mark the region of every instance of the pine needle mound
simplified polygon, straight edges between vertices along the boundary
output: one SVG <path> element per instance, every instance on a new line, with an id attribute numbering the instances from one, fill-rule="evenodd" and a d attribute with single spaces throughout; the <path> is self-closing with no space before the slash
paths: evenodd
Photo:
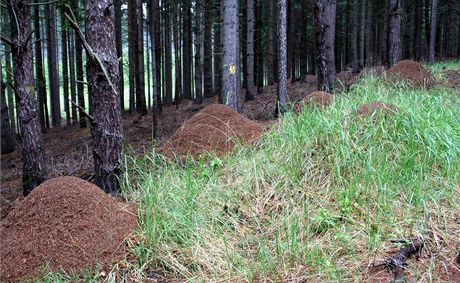
<path id="1" fill-rule="evenodd" d="M 321 91 L 317 91 L 311 93 L 307 95 L 303 101 L 302 100 L 300 104 L 298 104 L 296 108 L 296 112 L 300 112 L 302 108 L 306 105 L 312 105 L 322 107 L 326 107 L 332 104 L 332 103 L 334 99 L 333 95 L 329 93 Z"/>
<path id="2" fill-rule="evenodd" d="M 398 63 L 389 69 L 387 70 L 387 74 L 391 81 L 404 81 L 416 87 L 430 87 L 433 83 L 433 78 L 429 71 L 423 67 L 417 62 L 410 60 L 403 60 Z"/>
<path id="3" fill-rule="evenodd" d="M 159 148 L 159 152 L 170 157 L 176 155 L 184 156 L 189 154 L 194 157 L 198 157 L 203 154 L 212 151 L 220 156 L 232 150 L 239 140 L 250 145 L 255 140 L 261 135 L 264 126 L 248 119 L 243 116 L 229 107 L 221 104 L 210 104 L 184 123 L 174 134 L 170 143 Z"/>
<path id="4" fill-rule="evenodd" d="M 98 263 L 109 265 L 123 256 L 125 248 L 123 242 L 135 229 L 137 225 L 137 217 L 127 206 L 104 192 L 98 187 L 84 180 L 74 177 L 59 177 L 45 182 L 36 188 L 1 222 L 0 247 L 1 245 L 0 276 L 0 282 L 15 282 L 21 279 L 38 276 L 46 265 L 53 271 L 63 270 L 69 272 L 91 267 Z"/>
<path id="5" fill-rule="evenodd" d="M 357 108 L 357 112 L 358 116 L 363 117 L 370 117 L 376 113 L 382 114 L 385 116 L 387 116 L 398 113 L 399 111 L 398 107 L 392 104 L 387 103 L 379 101 L 376 101 L 372 102 L 361 105 Z"/>

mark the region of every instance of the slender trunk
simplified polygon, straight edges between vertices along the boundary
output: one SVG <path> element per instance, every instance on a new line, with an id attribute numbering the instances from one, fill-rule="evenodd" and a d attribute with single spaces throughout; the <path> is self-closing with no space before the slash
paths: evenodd
<path id="1" fill-rule="evenodd" d="M 87 60 L 87 78 L 91 97 L 90 101 L 94 122 L 91 129 L 93 141 L 93 154 L 95 170 L 95 183 L 107 193 L 116 194 L 120 193 L 120 188 L 118 180 L 121 174 L 123 129 L 121 123 L 121 114 L 119 94 L 117 93 L 119 80 L 118 67 L 118 59 L 116 55 L 115 33 L 114 22 L 114 9 L 111 0 L 94 0 L 92 1 L 85 1 L 85 12 L 87 40 L 93 51 L 99 58 L 103 58 L 102 63 L 107 71 L 105 77 L 102 71 L 102 67 L 94 60 Z"/>
<path id="2" fill-rule="evenodd" d="M 262 37 L 262 29 L 263 25 L 262 20 L 262 0 L 255 0 L 256 5 L 255 6 L 255 15 L 256 19 L 255 28 L 255 53 L 256 59 L 255 66 L 256 76 L 255 74 L 257 89 L 257 94 L 263 94 L 264 75 L 263 60 Z"/>
<path id="3" fill-rule="evenodd" d="M 316 61 L 318 76 L 318 90 L 331 92 L 334 87 L 336 73 L 335 69 L 334 46 L 335 26 L 336 0 L 314 0 L 314 25 L 316 37 L 317 56 Z"/>
<path id="4" fill-rule="evenodd" d="M 214 77 L 214 95 L 218 95 L 220 104 L 224 102 L 221 95 L 222 79 L 222 54 L 223 50 L 222 45 L 222 36 L 221 32 L 222 26 L 222 21 L 221 12 L 223 7 L 221 2 L 217 0 L 217 7 L 215 7 L 216 15 L 216 22 L 219 23 L 214 25 L 213 49 L 214 57 L 214 71 L 213 69 Z"/>
<path id="5" fill-rule="evenodd" d="M 161 74 L 161 58 L 162 50 L 160 38 L 161 33 L 160 30 L 160 7 L 159 0 L 152 0 L 152 18 L 154 35 L 155 37 L 153 42 L 154 42 L 155 52 L 155 60 L 151 60 L 155 62 L 155 69 L 156 77 L 155 81 L 157 85 L 156 99 L 154 100 L 156 103 L 156 109 L 158 113 L 161 113 L 162 111 L 161 86 L 162 86 L 160 78 Z"/>
<path id="6" fill-rule="evenodd" d="M 288 78 L 291 78 L 291 81 L 294 82 L 297 80 L 296 75 L 296 37 L 297 39 L 296 30 L 297 23 L 296 20 L 296 15 L 294 5 L 295 7 L 295 1 L 293 0 L 289 0 L 289 18 L 288 22 L 289 26 L 288 29 L 288 39 L 289 43 L 288 48 Z"/>
<path id="7" fill-rule="evenodd" d="M 84 111 L 81 110 L 85 108 L 84 85 L 83 80 L 84 82 L 83 59 L 83 47 L 80 39 L 76 38 L 75 41 L 76 70 L 77 84 L 77 88 L 78 104 L 82 109 L 79 109 L 79 124 L 81 129 L 87 127 L 87 123 Z M 73 11 L 79 11 L 78 0 L 74 0 L 73 4 L 74 4 Z"/>
<path id="8" fill-rule="evenodd" d="M 360 29 L 359 50 L 359 69 L 362 69 L 365 64 L 365 31 L 366 23 L 365 25 L 366 13 L 366 2 L 369 0 L 361 0 L 361 10 Z"/>
<path id="9" fill-rule="evenodd" d="M 1 154 L 5 154 L 13 152 L 15 149 L 15 138 L 14 133 L 11 127 L 9 119 L 9 113 L 8 107 L 6 101 L 6 86 L 3 81 L 3 76 L 0 76 L 0 89 L 1 101 L 0 106 L 1 112 Z M 0 66 L 2 66 L 1 59 L 0 55 Z"/>
<path id="10" fill-rule="evenodd" d="M 172 61 L 171 38 L 171 9 L 170 5 L 166 5 L 164 13 L 164 26 L 165 48 L 165 79 L 166 77 L 165 85 L 165 89 L 164 104 L 171 104 L 172 102 Z"/>
<path id="11" fill-rule="evenodd" d="M 12 83 L 13 77 L 8 74 L 12 74 L 11 54 L 11 48 L 8 44 L 5 47 L 5 57 L 6 55 L 5 65 L 6 71 L 8 75 L 6 76 L 7 80 L 6 82 L 7 86 L 6 90 L 7 92 L 8 101 L 9 115 L 9 119 L 11 126 L 13 130 L 18 130 L 15 132 L 20 132 L 19 129 L 16 129 L 16 122 L 14 108 L 15 110 L 14 103 L 14 96 L 12 87 Z"/>
<path id="12" fill-rule="evenodd" d="M 14 72 L 16 96 L 18 104 L 17 106 L 20 126 L 22 137 L 22 151 L 23 169 L 22 176 L 24 197 L 26 196 L 37 186 L 45 180 L 46 176 L 46 172 L 44 152 L 36 99 L 34 93 L 33 60 L 33 54 L 30 35 L 31 31 L 29 16 L 29 8 L 28 1 L 22 0 L 10 0 L 11 17 L 14 14 L 16 22 L 12 27 L 12 53 L 14 64 Z"/>
<path id="13" fill-rule="evenodd" d="M 437 15 L 437 0 L 432 0 L 432 8 L 431 27 L 430 41 L 429 54 L 429 63 L 432 64 L 434 63 L 435 55 L 435 45 L 436 35 Z"/>
<path id="14" fill-rule="evenodd" d="M 276 73 L 275 62 L 276 54 L 276 50 L 277 50 L 275 37 L 276 31 L 276 26 L 275 21 L 276 23 L 275 2 L 277 0 L 268 0 L 269 4 L 268 33 L 268 50 L 267 54 L 268 60 L 267 65 L 268 85 L 272 85 L 275 83 L 277 74 Z M 303 0 L 302 4 L 303 3 L 310 0 Z"/>
<path id="15" fill-rule="evenodd" d="M 157 106 L 158 102 L 157 100 L 159 95 L 157 79 L 157 64 L 156 59 L 157 61 L 156 48 L 157 44 L 156 43 L 156 32 L 155 28 L 156 28 L 154 19 L 156 6 L 155 0 L 149 2 L 149 6 L 148 13 L 150 26 L 149 27 L 151 46 L 152 67 L 153 67 L 152 74 L 153 91 L 153 95 L 152 100 L 153 100 L 152 111 L 152 139 L 156 139 L 157 135 L 157 122 L 158 110 L 159 110 Z"/>
<path id="16" fill-rule="evenodd" d="M 242 106 L 240 102 L 240 78 L 239 55 L 238 19 L 238 0 L 227 0 L 222 3 L 223 7 L 222 15 L 223 21 L 222 30 L 223 48 L 222 75 L 222 96 L 226 104 L 239 112 L 242 112 Z"/>
<path id="17" fill-rule="evenodd" d="M 365 50 L 366 58 L 365 65 L 369 66 L 373 65 L 373 57 L 374 57 L 372 45 L 374 39 L 373 38 L 374 33 L 373 30 L 374 23 L 373 6 L 373 0 L 367 0 L 366 23 L 365 45 Z"/>
<path id="18" fill-rule="evenodd" d="M 137 54 L 136 50 L 137 40 L 137 23 L 136 10 L 137 0 L 133 1 L 128 1 L 128 46 L 129 68 L 129 110 L 132 115 L 136 109 L 136 97 L 137 69 Z"/>
<path id="19" fill-rule="evenodd" d="M 204 36 L 203 40 L 204 64 L 204 96 L 209 97 L 213 96 L 213 81 L 212 58 L 212 0 L 205 0 L 204 15 Z"/>
<path id="20" fill-rule="evenodd" d="M 34 11 L 34 23 L 35 45 L 35 63 L 36 81 L 37 93 L 39 104 L 38 106 L 39 110 L 40 123 L 42 131 L 46 131 L 46 123 L 44 107 L 44 100 L 46 96 L 46 81 L 44 75 L 43 65 L 42 50 L 42 45 L 41 41 L 42 39 L 40 29 L 40 6 L 37 4 L 41 1 L 35 0 Z"/>
<path id="21" fill-rule="evenodd" d="M 137 28 L 136 35 L 137 43 L 135 49 L 137 53 L 136 61 L 137 65 L 136 84 L 136 98 L 137 110 L 140 115 L 147 115 L 146 101 L 145 94 L 145 84 L 144 49 L 144 35 L 143 5 L 142 7 L 143 0 L 137 0 L 136 14 L 137 22 Z"/>
<path id="22" fill-rule="evenodd" d="M 76 86 L 75 75 L 75 55 L 74 48 L 75 50 L 74 37 L 74 32 L 70 31 L 69 32 L 69 61 L 70 69 L 69 67 L 70 75 L 70 90 L 71 100 L 74 102 L 78 101 L 77 100 Z M 73 125 L 78 124 L 77 108 L 72 102 L 72 121 Z"/>
<path id="23" fill-rule="evenodd" d="M 410 36 L 412 24 L 411 12 L 412 14 L 411 0 L 398 0 L 402 3 L 400 3 L 400 8 L 402 5 L 402 11 L 401 9 L 400 16 L 401 18 L 403 23 L 402 28 L 403 29 L 402 50 L 403 53 L 402 58 L 407 59 L 411 57 L 411 43 Z"/>
<path id="24" fill-rule="evenodd" d="M 413 48 L 414 56 L 415 60 L 420 60 L 421 58 L 421 54 L 422 48 L 421 44 L 422 28 L 422 16 L 423 2 L 421 1 L 415 1 L 414 6 L 415 11 L 414 12 L 414 27 L 413 44 Z"/>
<path id="25" fill-rule="evenodd" d="M 195 5 L 195 104 L 202 104 L 203 100 L 202 87 L 202 68 L 201 57 L 202 35 L 202 23 L 201 23 L 203 3 L 202 0 L 196 0 Z"/>
<path id="26" fill-rule="evenodd" d="M 68 36 L 66 24 L 64 7 L 60 7 L 61 17 L 61 39 L 62 61 L 62 72 L 63 86 L 64 102 L 64 106 L 66 117 L 66 125 L 69 126 L 71 125 L 71 117 L 69 97 L 69 85 L 68 62 L 68 53 L 67 38 Z"/>
<path id="27" fill-rule="evenodd" d="M 180 52 L 181 48 L 180 41 L 181 43 L 180 36 L 180 16 L 177 10 L 179 8 L 175 8 L 174 18 L 175 20 L 174 29 L 173 27 L 174 33 L 174 38 L 175 72 L 175 101 L 176 107 L 178 107 L 182 96 L 182 75 L 181 60 L 181 56 Z M 211 82 L 212 84 L 212 80 L 211 78 Z"/>
<path id="28" fill-rule="evenodd" d="M 50 89 L 51 105 L 51 109 L 52 123 L 54 127 L 61 127 L 61 116 L 60 99 L 59 86 L 58 84 L 59 80 L 59 76 L 57 66 L 57 52 L 56 47 L 57 43 L 56 38 L 56 19 L 55 4 L 54 2 L 50 2 L 45 9 L 46 13 L 47 25 L 47 34 L 48 40 L 47 40 L 48 70 L 49 81 Z"/>
<path id="29" fill-rule="evenodd" d="M 286 111 L 287 101 L 286 97 L 287 95 L 287 59 L 288 61 L 287 54 L 287 0 L 278 0 L 278 12 L 279 10 L 278 19 L 278 48 L 279 52 L 278 61 L 278 78 L 277 101 L 275 112 L 275 115 L 278 115 Z"/>
<path id="30" fill-rule="evenodd" d="M 184 82 L 183 94 L 184 99 L 192 99 L 191 88 L 191 84 L 192 76 L 191 78 L 192 49 L 191 42 L 192 44 L 191 25 L 191 6 L 190 8 L 191 3 L 188 1 L 184 1 L 184 9 L 183 30 L 184 38 L 183 47 L 184 51 L 183 52 L 183 74 L 184 72 L 183 78 Z"/>
<path id="31" fill-rule="evenodd" d="M 388 37 L 389 29 L 388 31 L 389 21 L 389 9 L 387 8 L 389 4 L 389 0 L 385 0 L 383 4 L 383 9 L 385 10 L 384 14 L 384 18 L 382 22 L 383 27 L 382 38 L 382 39 L 379 45 L 381 45 L 381 55 L 382 65 L 387 65 L 388 63 Z"/>
<path id="32" fill-rule="evenodd" d="M 303 81 L 308 72 L 308 54 L 310 47 L 310 45 L 307 38 L 308 36 L 307 32 L 308 22 L 307 12 L 308 6 L 307 7 L 308 3 L 309 0 L 302 0 L 301 3 L 301 41 L 302 45 L 300 57 L 300 76 Z"/>
<path id="33" fill-rule="evenodd" d="M 390 66 L 392 66 L 400 61 L 402 56 L 401 35 L 401 9 L 399 0 L 389 0 L 389 45 L 389 57 L 388 62 Z"/>
<path id="34" fill-rule="evenodd" d="M 246 93 L 245 100 L 250 101 L 255 99 L 253 91 L 254 87 L 254 23 L 255 19 L 254 6 L 254 0 L 247 0 L 247 19 L 246 50 L 246 61 L 247 61 L 246 65 L 247 69 L 246 74 L 247 75 L 246 80 Z"/>
<path id="35" fill-rule="evenodd" d="M 122 0 L 114 0 L 113 3 L 114 7 L 115 25 L 115 35 L 116 41 L 117 57 L 119 61 L 119 78 L 120 76 L 119 86 L 120 106 L 122 113 L 125 109 L 124 96 L 124 84 L 123 61 L 123 57 L 122 34 L 122 12 L 121 8 L 122 4 Z"/>

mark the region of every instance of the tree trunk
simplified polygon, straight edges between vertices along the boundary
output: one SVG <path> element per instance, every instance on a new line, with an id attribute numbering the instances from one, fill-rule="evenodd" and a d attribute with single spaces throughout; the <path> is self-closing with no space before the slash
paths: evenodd
<path id="1" fill-rule="evenodd" d="M 142 6 L 143 0 L 137 0 L 136 17 L 137 15 L 137 30 L 136 35 L 137 43 L 135 49 L 137 53 L 136 61 L 137 65 L 136 84 L 136 96 L 137 112 L 141 115 L 147 115 L 146 101 L 145 94 L 145 84 L 144 49 L 144 43 L 143 12 L 143 8 Z"/>
<path id="2" fill-rule="evenodd" d="M 222 29 L 223 43 L 222 77 L 222 96 L 225 103 L 232 108 L 239 112 L 242 112 L 242 106 L 240 102 L 240 78 L 239 55 L 238 19 L 238 0 L 227 0 L 222 3 L 223 7 L 222 15 L 223 21 Z"/>
<path id="3" fill-rule="evenodd" d="M 422 18 L 423 2 L 420 0 L 419 1 L 415 1 L 414 6 L 415 11 L 414 12 L 414 26 L 413 45 L 414 59 L 418 61 L 419 60 L 421 59 L 421 55 L 422 47 L 421 43 L 422 29 Z"/>
<path id="4" fill-rule="evenodd" d="M 277 103 L 275 109 L 275 115 L 278 116 L 286 111 L 287 101 L 286 97 L 287 93 L 287 59 L 288 61 L 287 54 L 287 0 L 278 0 L 278 12 L 279 10 L 278 19 L 278 48 L 279 52 L 278 61 L 278 80 L 277 99 Z"/>
<path id="5" fill-rule="evenodd" d="M 373 57 L 374 57 L 372 44 L 374 39 L 373 40 L 374 34 L 374 25 L 373 4 L 373 0 L 367 0 L 366 15 L 366 26 L 365 45 L 365 49 L 366 57 L 365 66 L 369 66 L 373 65 Z"/>
<path id="6" fill-rule="evenodd" d="M 314 19 L 315 37 L 317 53 L 316 62 L 318 77 L 318 90 L 331 92 L 334 87 L 336 73 L 335 69 L 334 46 L 335 26 L 336 0 L 314 0 Z"/>
<path id="7" fill-rule="evenodd" d="M 219 23 L 214 25 L 213 49 L 214 57 L 214 72 L 213 70 L 214 76 L 214 94 L 219 96 L 219 103 L 223 103 L 221 94 L 222 82 L 222 51 L 223 53 L 222 46 L 222 36 L 221 32 L 222 26 L 222 14 L 221 12 L 223 7 L 221 1 L 216 1 L 216 6 L 214 10 L 216 11 L 216 22 Z"/>
<path id="8" fill-rule="evenodd" d="M 202 72 L 201 53 L 202 39 L 203 41 L 202 34 L 202 24 L 201 22 L 203 5 L 202 0 L 196 0 L 195 3 L 195 79 L 195 104 L 202 104 L 203 100 L 202 85 Z"/>
<path id="9" fill-rule="evenodd" d="M 359 50 L 359 68 L 360 70 L 364 67 L 365 63 L 365 31 L 366 23 L 365 25 L 366 13 L 366 2 L 369 0 L 361 0 L 361 10 L 360 29 Z"/>
<path id="10" fill-rule="evenodd" d="M 389 48 L 389 56 L 388 60 L 389 66 L 392 66 L 400 61 L 402 56 L 401 35 L 401 13 L 400 0 L 389 0 L 389 44 L 388 42 Z"/>
<path id="11" fill-rule="evenodd" d="M 136 98 L 137 68 L 137 53 L 136 49 L 137 41 L 137 21 L 136 12 L 137 0 L 133 1 L 128 1 L 128 46 L 129 68 L 129 110 L 132 115 L 136 109 Z"/>
<path id="12" fill-rule="evenodd" d="M 6 101 L 6 86 L 3 81 L 3 76 L 0 76 L 0 89 L 1 101 L 0 105 L 1 113 L 1 154 L 5 154 L 13 152 L 15 149 L 15 139 L 13 130 L 10 125 L 8 109 Z M 1 60 L 0 56 L 0 66 L 2 66 Z"/>
<path id="13" fill-rule="evenodd" d="M 262 0 L 255 0 L 256 5 L 255 6 L 255 15 L 256 19 L 255 28 L 255 53 L 256 59 L 255 66 L 256 76 L 255 74 L 257 89 L 257 94 L 263 94 L 264 76 L 263 60 L 262 37 L 262 29 L 263 25 L 262 20 Z"/>
<path id="14" fill-rule="evenodd" d="M 164 22 L 164 28 L 165 54 L 165 87 L 164 104 L 171 104 L 172 102 L 172 55 L 171 44 L 172 46 L 171 39 L 171 4 L 166 4 L 164 8 L 163 16 Z"/>
<path id="15" fill-rule="evenodd" d="M 45 180 L 46 176 L 46 171 L 42 138 L 40 130 L 39 115 L 37 107 L 37 101 L 34 94 L 33 59 L 31 40 L 31 30 L 29 18 L 29 5 L 28 1 L 22 0 L 12 0 L 10 10 L 15 16 L 16 24 L 12 26 L 12 51 L 14 66 L 15 89 L 18 104 L 17 106 L 20 126 L 22 137 L 22 148 L 23 170 L 22 176 L 24 197 L 26 196 L 37 186 Z"/>
<path id="16" fill-rule="evenodd" d="M 155 43 L 154 48 L 155 46 L 155 60 L 152 59 L 152 62 L 155 62 L 155 67 L 156 77 L 155 81 L 157 85 L 157 95 L 155 100 L 156 104 L 157 112 L 160 113 L 162 112 L 161 86 L 162 86 L 160 78 L 161 76 L 161 50 L 162 50 L 161 46 L 160 35 L 161 35 L 160 30 L 160 7 L 159 0 L 151 0 L 153 1 L 151 6 L 153 15 L 152 17 L 153 29 L 155 38 L 153 42 Z"/>
<path id="17" fill-rule="evenodd" d="M 157 61 L 156 46 L 157 48 L 156 39 L 156 32 L 155 27 L 156 29 L 154 17 L 156 13 L 155 9 L 157 8 L 156 5 L 155 0 L 154 0 L 149 3 L 148 16 L 149 14 L 149 24 L 150 22 L 149 28 L 151 44 L 151 51 L 150 49 L 152 60 L 152 65 L 153 69 L 152 72 L 153 94 L 152 101 L 153 99 L 152 112 L 152 137 L 154 140 L 157 136 L 157 127 L 158 105 L 157 107 L 159 94 L 159 89 L 157 81 L 157 64 L 156 59 Z"/>
<path id="18" fill-rule="evenodd" d="M 121 174 L 123 130 L 121 123 L 121 116 L 119 95 L 117 94 L 119 78 L 118 71 L 118 63 L 115 40 L 114 17 L 114 10 L 111 0 L 94 0 L 92 1 L 85 1 L 85 12 L 87 40 L 95 55 L 99 57 L 100 64 L 95 60 L 88 59 L 87 64 L 87 77 L 90 90 L 92 115 L 94 119 L 91 130 L 93 141 L 93 154 L 95 169 L 95 183 L 105 191 L 112 194 L 118 194 L 120 190 L 118 179 Z M 104 74 L 102 66 L 106 69 L 106 74 Z"/>
<path id="19" fill-rule="evenodd" d="M 183 29 L 184 39 L 183 45 L 184 49 L 183 54 L 183 77 L 184 81 L 183 86 L 184 86 L 183 91 L 183 95 L 184 99 L 192 99 L 191 88 L 191 82 L 192 78 L 191 76 L 192 72 L 191 68 L 192 58 L 192 48 L 191 19 L 191 6 L 190 8 L 191 3 L 188 1 L 184 1 L 184 10 Z"/>
<path id="20" fill-rule="evenodd" d="M 76 66 L 77 88 L 78 104 L 80 108 L 79 111 L 79 122 L 80 128 L 87 128 L 87 123 L 84 111 L 83 110 L 85 107 L 84 86 L 83 81 L 84 81 L 83 62 L 83 49 L 82 44 L 79 38 L 75 38 L 75 48 Z M 74 4 L 73 9 L 75 11 L 79 11 L 78 0 L 74 0 L 73 3 Z"/>
<path id="21" fill-rule="evenodd" d="M 301 45 L 302 45 L 300 57 L 300 76 L 302 81 L 304 81 L 306 76 L 308 72 L 308 54 L 310 47 L 308 40 L 307 28 L 308 26 L 308 19 L 307 15 L 308 5 L 309 0 L 302 0 L 301 3 L 301 38 Z"/>
<path id="22" fill-rule="evenodd" d="M 432 8 L 431 27 L 430 41 L 429 50 L 429 63 L 432 64 L 434 63 L 435 55 L 435 47 L 437 18 L 437 0 L 432 0 Z"/>
<path id="23" fill-rule="evenodd" d="M 122 0 L 113 0 L 114 6 L 115 28 L 116 47 L 117 51 L 117 55 L 119 62 L 119 78 L 120 76 L 119 85 L 120 106 L 122 113 L 125 109 L 124 96 L 124 84 L 123 61 L 123 57 L 122 34 L 122 12 L 121 8 L 122 4 Z"/>
<path id="24" fill-rule="evenodd" d="M 44 107 L 44 100 L 47 94 L 46 91 L 46 81 L 44 75 L 43 65 L 41 36 L 40 27 L 40 6 L 37 4 L 41 2 L 39 0 L 35 0 L 34 3 L 34 20 L 35 50 L 35 65 L 36 79 L 37 93 L 39 104 L 38 106 L 39 110 L 40 123 L 42 131 L 46 131 L 46 123 Z"/>
<path id="25" fill-rule="evenodd" d="M 66 117 L 66 125 L 69 126 L 71 125 L 71 114 L 69 104 L 70 106 L 69 97 L 69 85 L 68 62 L 68 52 L 67 39 L 68 35 L 67 31 L 64 7 L 63 5 L 60 9 L 61 15 L 61 38 L 62 72 L 63 87 L 64 101 L 64 106 Z"/>
<path id="26" fill-rule="evenodd" d="M 48 40 L 47 40 L 48 70 L 49 81 L 50 89 L 51 109 L 52 123 L 54 127 L 60 127 L 61 125 L 60 93 L 59 92 L 59 78 L 57 60 L 57 52 L 56 47 L 57 43 L 56 38 L 56 19 L 55 4 L 54 2 L 50 2 L 45 9 L 46 13 L 47 25 L 47 34 Z"/>
<path id="27" fill-rule="evenodd" d="M 175 101 L 176 107 L 178 107 L 182 96 L 182 77 L 181 58 L 180 49 L 181 51 L 180 28 L 181 24 L 180 23 L 180 14 L 178 11 L 179 8 L 175 8 L 174 16 L 175 22 L 173 30 L 174 30 L 174 35 L 175 69 Z M 212 76 L 211 78 L 211 89 L 212 87 Z"/>
<path id="28" fill-rule="evenodd" d="M 246 65 L 247 69 L 246 74 L 247 75 L 246 80 L 246 91 L 245 100 L 250 101 L 255 99 L 253 91 L 254 87 L 254 24 L 255 20 L 254 5 L 254 0 L 247 0 L 247 19 L 246 50 Z"/>
<path id="29" fill-rule="evenodd" d="M 276 31 L 276 17 L 275 0 L 268 0 L 269 4 L 268 32 L 268 50 L 267 54 L 268 60 L 267 65 L 268 85 L 272 85 L 275 83 L 277 74 L 276 73 L 275 63 L 276 57 L 276 50 L 277 50 L 275 37 Z M 303 0 L 303 4 L 307 0 Z"/>
<path id="30" fill-rule="evenodd" d="M 204 62 L 204 96 L 209 97 L 213 96 L 213 76 L 212 71 L 213 73 L 212 66 L 212 0 L 205 0 L 204 15 L 204 36 L 203 40 Z"/>
<path id="31" fill-rule="evenodd" d="M 13 99 L 14 101 L 14 96 L 12 88 L 12 83 L 13 77 L 10 75 L 6 76 L 7 80 L 6 82 L 7 86 L 6 87 L 9 112 L 9 119 L 11 126 L 12 130 L 16 130 L 16 122 L 14 108 L 15 110 Z M 10 53 L 11 55 L 11 48 L 8 44 L 5 47 L 5 54 L 6 58 L 5 62 L 5 66 L 7 74 L 13 74 L 12 73 L 12 67 Z M 20 132 L 18 128 L 16 132 Z"/>
<path id="32" fill-rule="evenodd" d="M 70 91 L 71 99 L 73 102 L 77 102 L 76 84 L 75 77 L 75 53 L 74 55 L 75 43 L 74 33 L 73 31 L 69 31 L 69 61 L 70 69 L 69 67 L 70 75 Z M 72 102 L 72 121 L 73 125 L 78 124 L 77 108 Z"/>

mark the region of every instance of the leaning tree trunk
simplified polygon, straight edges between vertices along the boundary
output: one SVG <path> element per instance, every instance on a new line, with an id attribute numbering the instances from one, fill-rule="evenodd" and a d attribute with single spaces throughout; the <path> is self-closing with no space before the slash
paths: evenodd
<path id="1" fill-rule="evenodd" d="M 114 14 L 113 4 L 111 0 L 95 0 L 93 1 L 85 1 L 85 12 L 87 40 L 92 49 L 93 54 L 87 51 L 88 55 L 87 68 L 87 77 L 91 99 L 90 99 L 93 121 L 91 130 L 93 141 L 93 154 L 95 169 L 95 183 L 105 191 L 112 194 L 116 194 L 120 192 L 119 179 L 121 172 L 123 131 L 121 123 L 121 116 L 119 96 L 117 92 L 119 79 L 117 54 L 115 41 Z"/>
<path id="2" fill-rule="evenodd" d="M 401 16 L 400 0 L 390 0 L 389 2 L 390 8 L 389 6 L 390 11 L 389 20 L 389 44 L 388 42 L 389 48 L 389 57 L 388 62 L 390 66 L 392 66 L 400 61 L 402 56 L 401 35 L 401 21 L 400 14 Z"/>
<path id="3" fill-rule="evenodd" d="M 242 106 L 240 102 L 240 78 L 239 55 L 238 18 L 238 0 L 228 0 L 220 4 L 223 5 L 222 14 L 223 21 L 222 29 L 223 48 L 222 73 L 222 86 L 221 95 L 225 104 L 238 111 L 238 112 L 242 112 Z"/>
<path id="4" fill-rule="evenodd" d="M 277 102 L 276 106 L 275 115 L 279 115 L 285 111 L 287 102 L 286 100 L 287 86 L 286 79 L 287 81 L 287 26 L 287 0 L 278 0 L 279 21 L 278 26 L 278 48 L 279 52 L 278 61 L 278 81 Z"/>
<path id="5" fill-rule="evenodd" d="M 254 23 L 255 19 L 254 6 L 254 0 L 247 0 L 247 23 L 246 46 L 246 69 L 247 67 L 246 74 L 246 90 L 245 101 L 251 101 L 255 99 L 253 91 L 254 87 Z"/>
<path id="6" fill-rule="evenodd" d="M 436 32 L 437 18 L 437 0 L 432 0 L 432 8 L 431 27 L 430 41 L 429 50 L 429 63 L 432 64 L 434 63 L 435 53 Z"/>
<path id="7" fill-rule="evenodd" d="M 31 30 L 29 18 L 29 1 L 21 0 L 10 1 L 11 7 L 11 11 L 15 16 L 16 24 L 11 25 L 12 29 L 12 51 L 14 66 L 13 74 L 15 79 L 15 88 L 17 100 L 17 106 L 22 137 L 23 174 L 22 179 L 24 196 L 28 195 L 33 189 L 45 180 L 46 176 L 44 153 L 40 128 L 39 115 L 34 90 L 33 63 L 33 58 L 31 40 Z"/>
<path id="8" fill-rule="evenodd" d="M 314 23 L 316 47 L 317 52 L 316 55 L 316 62 L 318 77 L 318 90 L 321 90 L 331 92 L 334 86 L 336 73 L 335 66 L 334 48 L 335 26 L 336 2 L 335 0 L 314 0 Z"/>

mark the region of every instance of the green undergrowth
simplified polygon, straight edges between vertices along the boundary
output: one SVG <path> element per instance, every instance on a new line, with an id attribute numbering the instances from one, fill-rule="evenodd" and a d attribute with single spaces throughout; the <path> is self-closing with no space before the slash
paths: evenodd
<path id="1" fill-rule="evenodd" d="M 139 204 L 139 228 L 131 249 L 137 259 L 123 270 L 114 269 L 118 280 L 122 277 L 142 281 L 149 277 L 172 278 L 193 282 L 222 281 L 302 280 L 309 281 L 360 281 L 368 276 L 368 265 L 377 259 L 385 259 L 396 246 L 389 241 L 394 238 L 431 237 L 435 234 L 443 251 L 460 247 L 459 233 L 460 173 L 460 96 L 451 89 L 437 86 L 429 90 L 407 88 L 404 84 L 389 84 L 372 75 L 362 79 L 345 94 L 337 94 L 333 105 L 326 109 L 306 108 L 299 114 L 289 112 L 261 138 L 253 148 L 238 146 L 232 154 L 219 158 L 212 154 L 197 161 L 192 159 L 171 161 L 153 152 L 143 157 L 126 157 L 127 168 L 123 178 L 123 192 L 127 200 Z M 395 104 L 401 111 L 388 117 L 376 115 L 371 118 L 358 118 L 355 114 L 357 106 L 376 100 Z M 428 268 L 413 268 L 412 273 L 415 277 L 436 280 L 437 271 Z M 427 267 L 435 264 L 436 256 L 433 250 L 433 256 L 427 258 Z"/>

